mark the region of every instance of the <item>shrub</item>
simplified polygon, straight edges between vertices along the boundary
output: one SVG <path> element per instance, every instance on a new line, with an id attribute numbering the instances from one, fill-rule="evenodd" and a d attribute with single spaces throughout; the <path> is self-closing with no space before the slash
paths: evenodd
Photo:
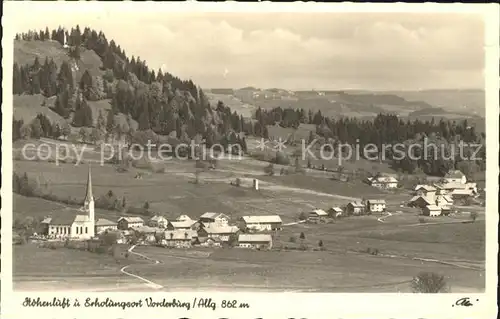
<path id="1" fill-rule="evenodd" d="M 289 242 L 294 243 L 296 242 L 296 237 L 292 236 L 289 238 Z"/>
<path id="2" fill-rule="evenodd" d="M 276 152 L 276 157 L 275 155 L 274 162 L 275 164 L 284 165 L 289 165 L 290 163 L 289 156 L 288 158 L 287 154 L 281 151 L 277 151 L 279 152 Z"/>
<path id="3" fill-rule="evenodd" d="M 444 276 L 435 273 L 429 272 L 421 272 L 415 277 L 413 279 L 411 283 L 411 287 L 414 293 L 440 293 L 447 292 L 448 290 L 447 284 Z"/>

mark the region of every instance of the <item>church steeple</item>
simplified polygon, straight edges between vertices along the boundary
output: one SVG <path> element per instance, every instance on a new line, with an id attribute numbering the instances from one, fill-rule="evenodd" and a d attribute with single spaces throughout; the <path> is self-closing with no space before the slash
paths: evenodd
<path id="1" fill-rule="evenodd" d="M 94 201 L 92 190 L 91 170 L 91 167 L 89 166 L 87 183 L 86 192 L 86 194 L 84 202 L 87 203 L 91 201 Z"/>

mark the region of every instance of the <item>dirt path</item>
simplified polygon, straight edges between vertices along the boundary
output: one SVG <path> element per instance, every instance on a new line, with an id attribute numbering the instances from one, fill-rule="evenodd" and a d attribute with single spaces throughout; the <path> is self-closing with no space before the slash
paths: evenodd
<path id="1" fill-rule="evenodd" d="M 393 216 L 393 214 L 389 212 L 387 212 L 385 216 L 380 217 L 376 220 L 382 223 L 384 223 L 384 220 L 392 216 Z"/>
<path id="2" fill-rule="evenodd" d="M 127 275 L 138 279 L 146 283 L 147 286 L 154 289 L 160 289 L 164 288 L 163 286 L 153 282 L 145 278 L 126 271 L 127 268 L 131 266 L 132 265 L 128 265 L 121 268 L 120 271 L 121 272 Z M 140 257 L 148 260 L 154 262 L 154 264 L 160 264 L 161 262 L 148 257 L 142 254 L 134 252 L 133 250 L 136 246 L 135 244 L 128 249 L 129 254 L 130 253 L 136 255 Z"/>

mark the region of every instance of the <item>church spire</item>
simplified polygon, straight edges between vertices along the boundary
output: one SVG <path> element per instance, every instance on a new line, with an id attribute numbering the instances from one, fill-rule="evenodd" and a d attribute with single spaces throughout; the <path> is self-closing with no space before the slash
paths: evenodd
<path id="1" fill-rule="evenodd" d="M 91 168 L 89 164 L 88 176 L 86 192 L 86 194 L 84 202 L 89 202 L 94 200 L 92 190 L 91 172 Z"/>

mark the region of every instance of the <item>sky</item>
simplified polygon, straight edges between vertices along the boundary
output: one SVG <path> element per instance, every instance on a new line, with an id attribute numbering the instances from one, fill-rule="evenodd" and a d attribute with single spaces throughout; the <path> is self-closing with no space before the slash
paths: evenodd
<path id="1" fill-rule="evenodd" d="M 203 88 L 237 88 L 252 86 L 261 88 L 306 89 L 319 89 L 406 90 L 483 88 L 484 48 L 484 24 L 481 16 L 476 14 L 444 13 L 218 13 L 182 13 L 178 12 L 130 13 L 108 11 L 95 14 L 74 14 L 60 13 L 47 15 L 32 11 L 23 13 L 23 19 L 16 19 L 16 32 L 61 25 L 70 28 L 78 23 L 82 29 L 86 26 L 103 31 L 109 40 L 113 39 L 131 56 L 138 56 L 156 70 L 161 68 L 183 79 L 189 78 Z"/>

